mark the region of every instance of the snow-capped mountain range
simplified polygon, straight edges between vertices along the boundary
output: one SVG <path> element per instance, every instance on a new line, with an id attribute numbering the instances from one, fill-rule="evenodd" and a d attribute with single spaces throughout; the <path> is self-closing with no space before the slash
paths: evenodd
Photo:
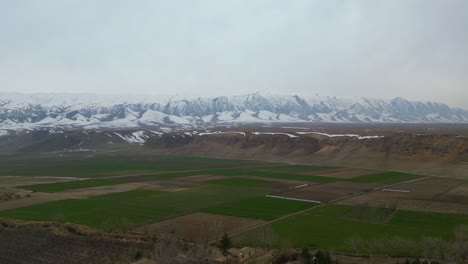
<path id="1" fill-rule="evenodd" d="M 389 100 L 364 98 L 348 99 L 317 95 L 309 97 L 263 93 L 258 93 L 236 96 L 223 96 L 208 98 L 183 98 L 179 96 L 133 96 L 111 95 L 73 94 L 36 94 L 0 93 L 0 129 L 16 130 L 46 128 L 81 128 L 88 129 L 111 128 L 156 127 L 201 127 L 211 125 L 234 123 L 263 122 L 392 122 L 435 122 L 468 123 L 468 111 L 457 108 L 451 108 L 445 104 L 430 102 L 414 102 L 399 98 Z"/>

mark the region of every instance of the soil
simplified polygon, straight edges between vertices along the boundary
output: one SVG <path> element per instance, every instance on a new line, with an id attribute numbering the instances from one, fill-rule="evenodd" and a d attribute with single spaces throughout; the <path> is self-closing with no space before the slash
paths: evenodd
<path id="1" fill-rule="evenodd" d="M 300 199 L 311 200 L 323 202 L 328 202 L 339 198 L 348 195 L 359 192 L 365 191 L 380 186 L 376 184 L 370 184 L 347 182 L 333 182 L 329 183 L 315 185 L 286 192 L 279 194 L 284 197 Z"/>
<path id="2" fill-rule="evenodd" d="M 23 198 L 27 198 L 31 196 L 31 192 L 29 191 L 19 189 L 11 188 L 1 188 L 0 186 L 0 203 L 12 200 L 22 199 Z"/>
<path id="3" fill-rule="evenodd" d="M 443 202 L 424 200 L 416 200 L 400 198 L 392 198 L 388 196 L 385 192 L 375 192 L 364 195 L 352 197 L 344 200 L 339 201 L 338 204 L 347 205 L 364 205 L 376 207 L 393 208 L 405 210 L 421 211 L 428 212 L 447 213 L 468 214 L 468 205 L 455 203 Z"/>
<path id="4" fill-rule="evenodd" d="M 53 194 L 41 193 L 30 193 L 32 194 L 28 197 L 23 198 L 19 199 L 14 199 L 6 201 L 0 203 L 0 211 L 1 211 L 18 208 L 38 204 L 54 201 L 66 199 L 65 197 L 62 197 L 58 195 Z"/>
<path id="5" fill-rule="evenodd" d="M 340 201 L 339 204 L 353 205 L 364 204 L 371 206 L 382 207 L 395 207 L 399 209 L 434 212 L 468 214 L 468 180 L 455 179 L 432 177 L 421 179 L 409 183 L 405 183 L 392 186 L 389 191 L 385 189 L 353 197 Z"/>
<path id="6" fill-rule="evenodd" d="M 235 217 L 209 214 L 198 212 L 183 216 L 154 223 L 145 225 L 138 227 L 135 231 L 142 234 L 159 235 L 170 236 L 192 242 L 206 242 L 216 240 L 225 232 L 229 234 L 241 231 L 241 230 L 264 224 L 265 221 Z"/>
<path id="7" fill-rule="evenodd" d="M 89 197 L 114 193 L 124 192 L 139 189 L 156 190 L 168 192 L 173 192 L 187 190 L 188 188 L 185 183 L 174 181 L 156 181 L 152 182 L 139 182 L 122 184 L 96 187 L 70 190 L 54 193 L 31 192 L 19 189 L 8 188 L 0 189 L 0 211 L 12 209 L 59 200 L 70 199 L 83 199 Z"/>
<path id="8" fill-rule="evenodd" d="M 89 197 L 114 193 L 125 192 L 140 189 L 159 190 L 161 191 L 172 192 L 184 190 L 188 189 L 175 186 L 171 186 L 167 184 L 163 184 L 160 182 L 137 182 L 133 183 L 130 183 L 114 185 L 96 187 L 80 189 L 70 190 L 64 191 L 55 194 L 62 197 L 71 198 L 85 198 Z"/>

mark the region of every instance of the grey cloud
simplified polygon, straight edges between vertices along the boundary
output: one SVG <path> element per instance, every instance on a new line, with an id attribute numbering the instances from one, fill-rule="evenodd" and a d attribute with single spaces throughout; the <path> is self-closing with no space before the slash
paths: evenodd
<path id="1" fill-rule="evenodd" d="M 468 27 L 468 2 L 463 0 L 405 0 L 383 1 L 376 0 L 322 1 L 142 1 L 89 0 L 73 1 L 11 1 L 3 0 L 0 4 L 0 91 L 42 92 L 155 93 L 187 93 L 205 95 L 236 94 L 262 90 L 285 93 L 336 95 L 342 97 L 366 96 L 387 98 L 400 96 L 415 100 L 440 101 L 468 109 L 468 35 L 466 31 Z"/>

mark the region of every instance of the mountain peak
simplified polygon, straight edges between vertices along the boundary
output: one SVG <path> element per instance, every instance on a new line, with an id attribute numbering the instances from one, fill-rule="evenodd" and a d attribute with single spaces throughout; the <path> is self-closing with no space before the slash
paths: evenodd
<path id="1" fill-rule="evenodd" d="M 433 122 L 468 122 L 468 111 L 459 109 L 453 109 L 444 104 L 424 102 L 412 102 L 400 97 L 389 100 L 366 98 L 344 99 L 335 97 L 315 95 L 308 97 L 296 95 L 282 95 L 260 91 L 254 93 L 235 96 L 201 97 L 188 98 L 180 95 L 166 96 L 135 96 L 72 94 L 34 94 L 0 93 L 0 125 L 5 129 L 35 129 L 45 127 L 87 128 L 161 126 L 201 127 L 223 123 L 230 123 L 261 122 L 265 123 L 278 122 Z"/>

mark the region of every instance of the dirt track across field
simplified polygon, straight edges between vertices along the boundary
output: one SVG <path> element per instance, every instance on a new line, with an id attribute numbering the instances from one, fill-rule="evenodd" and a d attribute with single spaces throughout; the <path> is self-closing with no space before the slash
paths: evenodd
<path id="1" fill-rule="evenodd" d="M 69 177 L 36 177 L 14 176 L 1 176 L 0 179 L 0 186 L 3 187 L 13 187 L 25 185 L 43 184 L 52 183 L 75 181 L 80 180 L 79 178 Z"/>

